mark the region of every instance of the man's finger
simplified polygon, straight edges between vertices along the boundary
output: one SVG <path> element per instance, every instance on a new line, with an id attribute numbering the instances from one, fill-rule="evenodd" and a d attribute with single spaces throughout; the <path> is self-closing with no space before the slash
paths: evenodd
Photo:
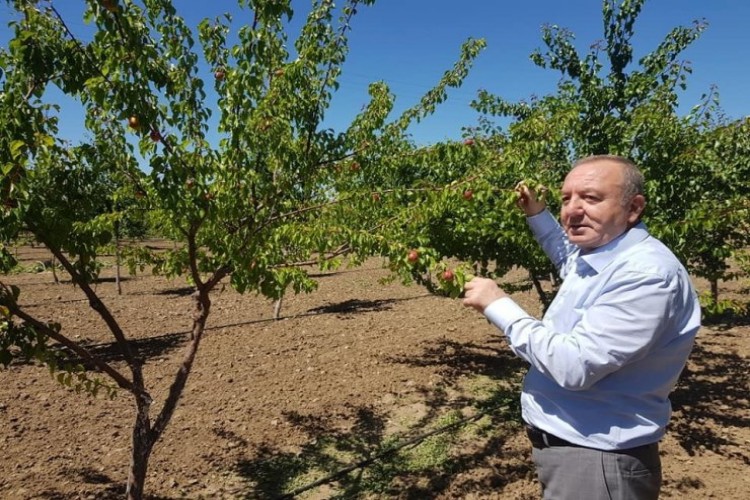
<path id="1" fill-rule="evenodd" d="M 476 277 L 465 283 L 463 288 L 464 292 L 471 290 L 477 287 L 480 282 Z"/>

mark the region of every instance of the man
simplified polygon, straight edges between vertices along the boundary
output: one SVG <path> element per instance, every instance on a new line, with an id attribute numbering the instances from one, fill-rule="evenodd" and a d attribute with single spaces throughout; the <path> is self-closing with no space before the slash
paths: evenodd
<path id="1" fill-rule="evenodd" d="M 519 203 L 538 242 L 559 270 L 563 283 L 541 322 L 525 312 L 490 279 L 475 278 L 466 285 L 464 305 L 478 310 L 505 333 L 513 352 L 530 364 L 521 396 L 522 413 L 533 448 L 532 455 L 545 499 L 657 499 L 662 481 L 658 442 L 664 436 L 671 410 L 668 397 L 686 363 L 700 324 L 700 305 L 686 270 L 662 243 L 650 236 L 640 219 L 644 209 L 643 175 L 629 159 L 603 154 L 582 159 L 575 164 L 562 185 L 561 225 L 546 209 L 545 203 L 526 187 L 519 186 Z"/>

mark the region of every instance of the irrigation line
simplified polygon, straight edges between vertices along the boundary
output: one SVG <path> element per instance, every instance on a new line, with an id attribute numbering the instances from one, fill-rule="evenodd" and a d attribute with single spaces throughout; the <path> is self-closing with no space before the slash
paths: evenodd
<path id="1" fill-rule="evenodd" d="M 501 407 L 483 410 L 470 417 L 466 417 L 456 422 L 434 430 L 420 434 L 404 441 L 398 445 L 381 452 L 371 457 L 359 461 L 349 465 L 327 476 L 287 493 L 274 497 L 275 500 L 288 499 L 292 498 L 306 491 L 331 482 L 353 471 L 367 466 L 413 444 L 419 443 L 427 438 L 462 426 L 478 420 L 489 413 Z"/>

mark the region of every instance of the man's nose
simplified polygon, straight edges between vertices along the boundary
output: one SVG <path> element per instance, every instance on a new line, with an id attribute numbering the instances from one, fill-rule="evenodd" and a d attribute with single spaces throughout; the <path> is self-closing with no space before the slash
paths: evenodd
<path id="1" fill-rule="evenodd" d="M 567 204 L 564 207 L 573 212 L 577 212 L 582 210 L 583 208 L 583 204 L 581 199 L 577 197 L 574 197 L 569 199 Z"/>
<path id="2" fill-rule="evenodd" d="M 568 202 L 564 207 L 566 213 L 571 216 L 579 216 L 583 214 L 583 204 L 579 198 L 571 198 Z"/>

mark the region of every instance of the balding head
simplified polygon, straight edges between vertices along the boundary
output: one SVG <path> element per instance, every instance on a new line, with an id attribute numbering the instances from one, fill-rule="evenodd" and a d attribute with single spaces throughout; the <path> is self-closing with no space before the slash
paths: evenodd
<path id="1" fill-rule="evenodd" d="M 571 170 L 579 166 L 591 163 L 610 164 L 615 166 L 621 170 L 622 180 L 622 204 L 626 206 L 635 195 L 644 195 L 644 190 L 645 180 L 642 173 L 635 163 L 625 157 L 614 155 L 593 155 L 579 159 L 574 163 Z"/>

